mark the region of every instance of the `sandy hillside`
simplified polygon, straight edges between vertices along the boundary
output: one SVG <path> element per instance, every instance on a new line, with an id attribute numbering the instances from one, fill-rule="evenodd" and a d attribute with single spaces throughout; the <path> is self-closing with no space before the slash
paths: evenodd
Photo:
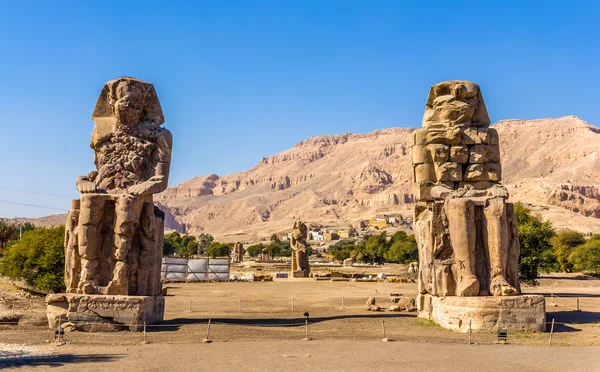
<path id="1" fill-rule="evenodd" d="M 370 218 L 375 213 L 395 212 L 410 215 L 413 203 L 410 146 L 412 128 L 391 128 L 364 134 L 350 134 L 312 137 L 279 154 L 263 158 L 251 170 L 224 176 L 212 175 L 196 177 L 170 188 L 156 198 L 161 207 L 169 213 L 173 224 L 184 225 L 190 233 L 208 232 L 226 241 L 256 238 L 289 229 L 294 219 L 300 218 L 306 221 L 341 226 L 351 221 Z M 573 116 L 554 119 L 522 120 L 505 120 L 494 124 L 500 135 L 504 178 L 514 201 L 522 201 L 550 220 L 559 228 L 571 228 L 588 233 L 600 231 L 600 161 L 597 150 L 600 145 L 600 129 Z"/>

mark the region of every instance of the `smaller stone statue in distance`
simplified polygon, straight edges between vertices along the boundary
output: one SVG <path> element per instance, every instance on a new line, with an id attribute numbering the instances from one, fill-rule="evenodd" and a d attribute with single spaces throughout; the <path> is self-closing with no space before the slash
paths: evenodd
<path id="1" fill-rule="evenodd" d="M 246 251 L 243 247 L 243 244 L 240 242 L 236 242 L 233 248 L 233 253 L 232 262 L 237 263 L 243 262 L 243 258 Z"/>
<path id="2" fill-rule="evenodd" d="M 308 230 L 306 224 L 301 221 L 296 221 L 293 226 L 293 230 L 291 234 L 291 249 L 293 250 L 292 257 L 292 264 L 291 271 L 292 277 L 309 277 L 310 273 L 310 268 L 308 254 L 308 246 L 307 242 Z"/>

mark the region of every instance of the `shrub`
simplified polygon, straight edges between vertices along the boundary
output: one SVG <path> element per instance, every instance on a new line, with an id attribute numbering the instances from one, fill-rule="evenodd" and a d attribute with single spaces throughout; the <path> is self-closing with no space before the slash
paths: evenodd
<path id="1" fill-rule="evenodd" d="M 4 257 L 0 263 L 0 272 L 9 277 L 23 279 L 29 284 L 41 290 L 59 292 L 64 291 L 64 267 L 65 263 L 64 248 L 64 226 L 47 228 L 43 227 L 24 232 L 21 239 L 13 243 L 5 249 Z"/>
<path id="2" fill-rule="evenodd" d="M 514 205 L 514 209 L 518 225 L 518 233 L 520 244 L 519 276 L 521 281 L 531 284 L 536 284 L 538 276 L 540 271 L 547 271 L 551 269 L 555 261 L 551 240 L 555 234 L 550 223 L 541 219 L 541 217 L 533 215 L 530 210 L 519 203 Z"/>

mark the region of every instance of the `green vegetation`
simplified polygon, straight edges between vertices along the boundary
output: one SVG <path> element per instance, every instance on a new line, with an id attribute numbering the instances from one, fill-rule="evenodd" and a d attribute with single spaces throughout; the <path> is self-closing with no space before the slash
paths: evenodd
<path id="1" fill-rule="evenodd" d="M 568 262 L 573 266 L 574 270 L 586 272 L 593 275 L 598 276 L 600 275 L 600 234 L 596 234 L 591 237 L 581 244 L 574 247 L 568 257 Z"/>
<path id="2" fill-rule="evenodd" d="M 214 242 L 214 238 L 212 235 L 203 233 L 198 236 L 198 253 L 201 254 L 205 254 L 206 249 Z"/>
<path id="3" fill-rule="evenodd" d="M 189 258 L 194 255 L 198 254 L 198 249 L 199 245 L 194 236 L 190 235 L 185 235 L 181 236 L 177 231 L 164 235 L 163 255 L 167 256 L 176 254 L 182 257 Z"/>
<path id="4" fill-rule="evenodd" d="M 266 248 L 266 245 L 259 243 L 260 244 L 255 244 L 247 247 L 246 251 L 250 257 L 255 257 L 259 256 L 264 248 Z"/>
<path id="5" fill-rule="evenodd" d="M 3 252 L 4 249 L 10 241 L 15 239 L 15 234 L 18 233 L 18 227 L 16 224 L 7 222 L 6 220 L 0 220 L 0 252 Z"/>
<path id="6" fill-rule="evenodd" d="M 351 257 L 358 262 L 374 262 L 381 263 L 385 262 L 408 263 L 417 260 L 417 246 L 413 235 L 407 235 L 404 231 L 399 231 L 394 234 L 388 239 L 386 231 L 382 231 L 379 235 L 365 235 L 361 241 L 345 240 L 335 243 L 328 248 L 328 253 L 332 255 L 335 260 L 342 261 L 347 258 Z"/>
<path id="7" fill-rule="evenodd" d="M 233 243 L 223 243 L 213 242 L 206 250 L 206 254 L 210 257 L 225 257 L 229 256 L 231 251 L 233 247 Z"/>
<path id="8" fill-rule="evenodd" d="M 64 234 L 64 226 L 48 228 L 37 228 L 23 232 L 21 239 L 12 241 L 6 247 L 3 258 L 0 262 L 0 273 L 12 278 L 23 279 L 29 284 L 41 290 L 59 292 L 64 290 Z"/>
<path id="9" fill-rule="evenodd" d="M 586 241 L 582 233 L 571 231 L 566 231 L 556 235 L 552 242 L 554 247 L 554 251 L 556 258 L 559 271 L 572 272 L 574 267 L 570 257 L 576 247 L 584 244 Z"/>
<path id="10" fill-rule="evenodd" d="M 549 221 L 543 221 L 541 217 L 532 214 L 531 211 L 519 203 L 514 205 L 514 209 L 518 225 L 518 231 L 520 246 L 520 251 L 519 272 L 521 281 L 530 284 L 535 284 L 540 271 L 550 272 L 555 265 L 554 248 L 552 244 L 552 239 L 555 234 Z"/>

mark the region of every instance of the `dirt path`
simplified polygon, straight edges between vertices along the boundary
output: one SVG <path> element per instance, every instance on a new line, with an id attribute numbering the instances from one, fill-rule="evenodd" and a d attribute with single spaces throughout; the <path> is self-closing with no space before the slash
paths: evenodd
<path id="1" fill-rule="evenodd" d="M 188 344 L 184 345 L 160 344 L 129 346 L 110 346 L 101 348 L 75 345 L 62 346 L 50 356 L 22 358 L 20 362 L 13 361 L 18 371 L 36 371 L 57 367 L 65 371 L 174 371 L 211 370 L 252 372 L 257 371 L 400 371 L 475 371 L 479 372 L 494 371 L 600 371 L 600 347 L 547 347 L 500 345 L 482 345 L 428 344 L 401 342 L 384 343 L 380 341 L 344 341 L 285 341 L 227 342 L 208 344 Z M 0 360 L 0 367 L 9 367 L 10 362 Z"/>

